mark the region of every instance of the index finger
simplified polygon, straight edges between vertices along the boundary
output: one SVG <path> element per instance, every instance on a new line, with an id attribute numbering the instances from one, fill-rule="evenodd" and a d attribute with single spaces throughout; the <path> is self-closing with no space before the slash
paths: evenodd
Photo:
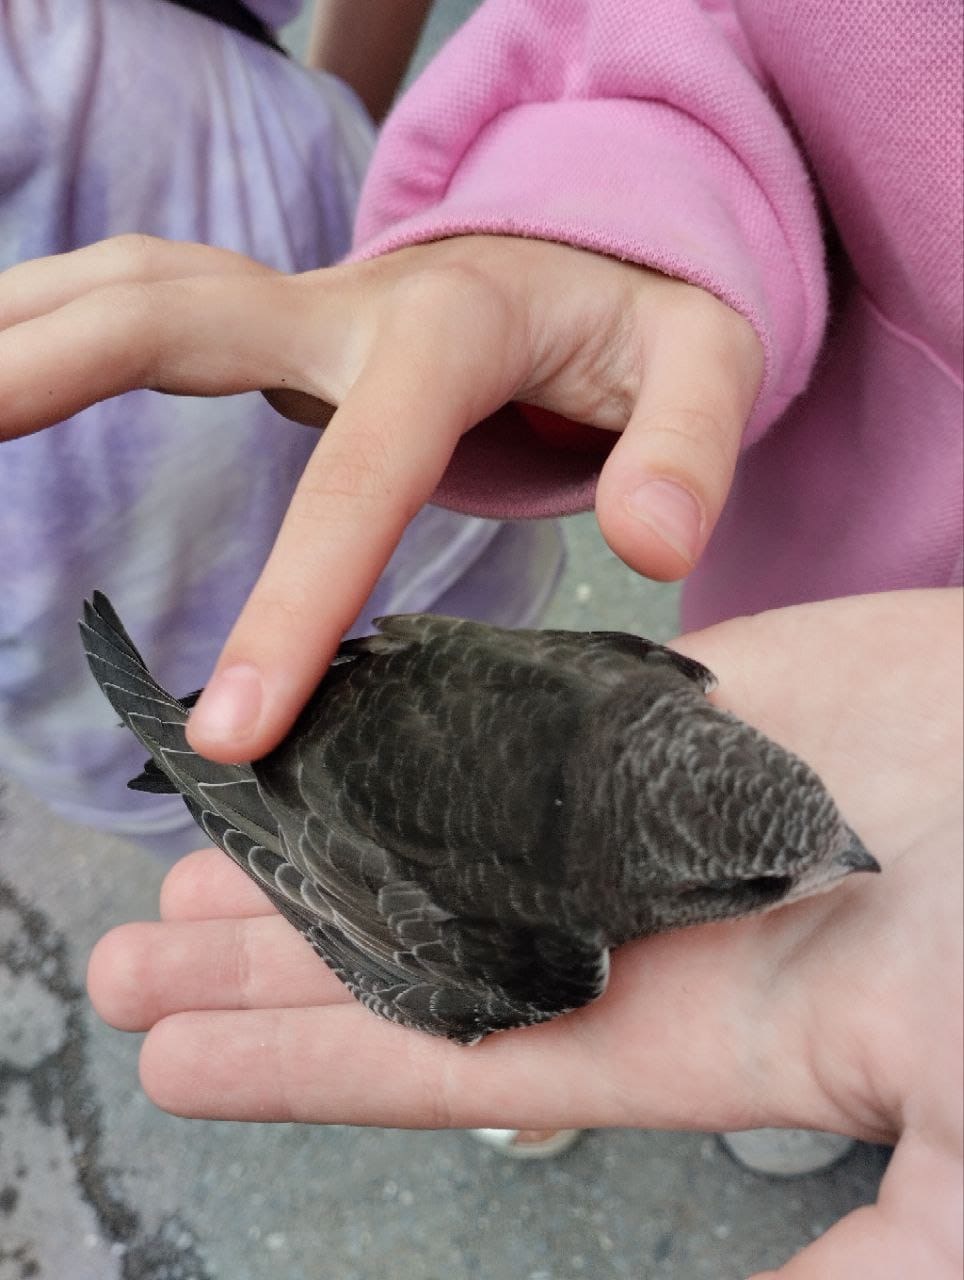
<path id="1" fill-rule="evenodd" d="M 193 748 L 211 759 L 228 762 L 258 758 L 278 743 L 315 689 L 345 632 L 350 628 L 402 537 L 405 527 L 436 489 L 461 434 L 476 419 L 465 397 L 458 394 L 458 380 L 433 368 L 431 377 L 405 352 L 380 357 L 361 374 L 317 445 L 293 497 L 272 552 L 223 649 L 213 675 L 188 721 L 188 738 Z"/>

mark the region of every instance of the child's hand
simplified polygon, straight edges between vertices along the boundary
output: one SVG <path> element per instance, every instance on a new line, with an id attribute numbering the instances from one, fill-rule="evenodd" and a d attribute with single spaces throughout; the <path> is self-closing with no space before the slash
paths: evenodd
<path id="1" fill-rule="evenodd" d="M 884 867 L 880 877 L 856 877 L 831 892 L 759 917 L 656 937 L 624 946 L 614 957 L 609 989 L 597 1003 L 540 1027 L 500 1034 L 469 1050 L 380 1021 L 355 1001 L 248 879 L 219 852 L 196 853 L 173 868 L 162 893 L 162 923 L 129 924 L 103 938 L 91 957 L 88 988 L 101 1016 L 124 1030 L 148 1031 L 141 1058 L 143 1085 L 158 1105 L 182 1115 L 384 1125 L 541 1128 L 606 1125 L 722 1129 L 777 1125 L 825 1128 L 898 1145 L 876 1204 L 847 1216 L 778 1275 L 789 1280 L 958 1276 L 961 1263 L 961 601 L 959 592 L 932 590 L 837 600 L 738 619 L 687 638 L 680 647 L 719 673 L 719 701 L 808 759 L 822 773 L 846 816 Z"/>
<path id="2" fill-rule="evenodd" d="M 696 562 L 727 496 L 742 433 L 762 376 L 763 350 L 748 323 L 714 296 L 640 267 L 554 243 L 499 237 L 464 237 L 408 248 L 369 262 L 287 277 L 225 250 L 123 236 L 70 254 L 17 266 L 0 278 L 0 438 L 22 435 L 56 423 L 97 401 L 142 386 L 177 394 L 221 395 L 261 388 L 286 416 L 321 425 L 335 412 L 306 469 L 268 562 L 228 641 L 189 726 L 192 746 L 217 760 L 249 759 L 265 753 L 283 736 L 320 678 L 343 632 L 350 626 L 414 513 L 430 498 L 462 434 L 509 400 L 520 400 L 622 435 L 601 471 L 597 499 L 599 526 L 614 549 L 639 572 L 658 578 L 681 577 Z"/>

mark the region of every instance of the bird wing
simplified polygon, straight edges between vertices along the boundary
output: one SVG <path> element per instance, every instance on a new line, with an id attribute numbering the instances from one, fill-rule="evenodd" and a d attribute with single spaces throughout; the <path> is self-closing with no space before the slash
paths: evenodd
<path id="1" fill-rule="evenodd" d="M 535 726 L 535 748 L 565 742 L 579 698 L 615 681 L 642 660 L 686 662 L 664 649 L 618 633 L 497 632 L 470 622 L 419 615 L 385 619 L 380 634 L 346 642 L 295 730 L 276 752 L 253 766 L 220 766 L 195 754 L 185 740 L 188 701 L 173 698 L 155 682 L 107 599 L 96 592 L 81 626 L 90 667 L 114 707 L 153 757 L 137 785 L 179 791 L 204 832 L 254 878 L 282 914 L 301 931 L 362 1003 L 399 1022 L 468 1043 L 495 1029 L 541 1021 L 594 999 L 606 986 L 609 956 L 601 940 L 555 922 L 551 902 L 541 901 L 544 867 L 560 854 L 532 794 L 544 796 L 553 787 L 553 751 L 533 752 L 533 741 L 505 731 L 507 724 Z"/>
<path id="2" fill-rule="evenodd" d="M 331 828 L 313 816 L 291 833 L 281 828 L 288 861 L 277 877 L 286 901 L 276 903 L 285 915 L 289 903 L 306 903 L 312 920 L 304 932 L 312 946 L 362 1004 L 385 1018 L 463 1043 L 472 1043 L 494 1030 L 540 1022 L 594 1000 L 606 987 L 609 955 L 597 940 L 586 940 L 563 929 L 456 915 L 438 903 L 426 887 L 404 876 L 402 861 L 353 832 Z"/>
<path id="3" fill-rule="evenodd" d="M 513 647 L 515 633 L 500 633 L 509 643 L 489 653 L 489 631 L 460 621 L 420 616 L 388 621 L 382 634 L 344 643 L 335 666 L 286 743 L 253 768 L 278 825 L 290 865 L 283 878 L 286 893 L 316 910 L 307 937 L 359 1000 L 385 1017 L 466 1042 L 499 1027 L 538 1022 L 596 998 L 605 987 L 608 960 L 600 940 L 553 921 L 554 898 L 543 890 L 545 819 L 531 799 L 551 785 L 552 753 L 512 760 L 498 725 L 528 724 L 554 744 L 564 740 L 573 708 L 559 693 L 559 672 L 530 644 Z"/>
<path id="4" fill-rule="evenodd" d="M 356 638 L 344 643 L 339 651 L 342 656 L 396 652 L 416 644 L 425 644 L 457 638 L 476 646 L 498 646 L 501 656 L 511 656 L 530 665 L 597 679 L 620 678 L 637 670 L 639 663 L 668 664 L 707 693 L 717 686 L 716 676 L 704 665 L 666 646 L 631 633 L 612 631 L 577 631 L 557 629 L 537 629 L 501 630 L 467 620 L 427 614 L 410 614 L 375 618 L 380 634 Z"/>
<path id="5" fill-rule="evenodd" d="M 698 685 L 704 693 L 710 693 L 719 683 L 714 673 L 703 664 L 666 646 L 629 633 L 595 631 L 589 633 L 592 647 L 599 646 L 599 651 L 602 655 L 620 653 L 648 664 L 666 664 L 672 667 L 687 679 Z M 571 637 L 574 633 L 563 633 L 551 632 L 547 634 L 563 634 Z"/>
<path id="6" fill-rule="evenodd" d="M 464 921 L 452 920 L 438 929 L 420 913 L 416 917 L 425 939 L 400 956 L 400 965 L 373 964 L 369 953 L 360 951 L 345 934 L 318 926 L 309 933 L 309 940 L 355 997 L 366 1007 L 392 1021 L 467 1045 L 494 1031 L 537 1024 L 587 1004 L 603 993 L 608 977 L 608 951 L 552 929 L 525 931 L 498 928 L 488 923 L 473 929 Z M 400 882 L 393 891 L 410 894 L 408 911 L 418 887 Z M 438 976 L 441 962 L 454 971 L 451 979 Z M 525 983 L 517 980 L 524 971 Z"/>
<path id="7" fill-rule="evenodd" d="M 189 707 L 165 691 L 152 676 L 107 598 L 97 591 L 90 602 L 85 602 L 81 632 L 86 655 L 93 675 L 124 723 L 132 730 L 151 755 L 153 764 L 136 782 L 146 778 L 151 790 L 177 790 L 211 838 L 218 839 L 197 814 L 216 813 L 229 829 L 236 829 L 253 843 L 278 849 L 277 826 L 261 795 L 250 766 L 216 764 L 196 754 L 188 745 L 184 731 Z M 172 785 L 163 789 L 160 775 Z"/>

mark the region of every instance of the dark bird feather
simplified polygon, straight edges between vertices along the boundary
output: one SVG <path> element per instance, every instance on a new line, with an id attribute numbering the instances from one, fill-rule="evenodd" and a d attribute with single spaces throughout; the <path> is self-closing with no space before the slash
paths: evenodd
<path id="1" fill-rule="evenodd" d="M 620 632 L 510 631 L 456 619 L 417 614 L 378 619 L 379 633 L 346 642 L 286 740 L 254 764 L 217 765 L 191 751 L 183 729 L 196 695 L 175 699 L 156 684 L 107 598 L 95 592 L 80 627 L 91 671 L 115 709 L 152 755 L 134 788 L 180 794 L 204 832 L 247 872 L 363 1004 L 383 1017 L 467 1044 L 499 1029 L 535 1024 L 590 1002 L 606 989 L 609 950 L 634 937 L 762 910 L 829 887 L 851 871 L 880 869 L 844 822 L 820 780 L 806 764 L 705 698 L 715 679 L 705 667 L 660 645 Z"/>

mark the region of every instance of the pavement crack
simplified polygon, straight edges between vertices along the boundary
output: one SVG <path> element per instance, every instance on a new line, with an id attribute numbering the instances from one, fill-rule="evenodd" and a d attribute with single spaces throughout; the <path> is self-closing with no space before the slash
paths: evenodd
<path id="1" fill-rule="evenodd" d="M 0 1039 L 0 1129 L 18 1123 L 11 1102 L 14 1086 L 24 1086 L 32 1117 L 46 1128 L 58 1127 L 65 1136 L 77 1192 L 90 1208 L 116 1265 L 119 1280 L 212 1280 L 190 1229 L 175 1215 L 164 1220 L 155 1232 L 145 1230 L 140 1215 L 116 1188 L 118 1173 L 103 1162 L 101 1108 L 95 1097 L 88 1070 L 85 992 L 72 980 L 67 942 L 41 911 L 27 904 L 10 884 L 0 877 L 0 983 L 21 1001 L 5 999 L 3 1033 Z M 0 1219 L 7 1223 L 0 1248 L 0 1274 L 22 1280 L 41 1276 L 42 1243 L 16 1235 L 16 1216 L 27 1207 L 24 1189 L 31 1171 L 26 1157 L 9 1171 L 14 1180 L 0 1185 Z"/>

